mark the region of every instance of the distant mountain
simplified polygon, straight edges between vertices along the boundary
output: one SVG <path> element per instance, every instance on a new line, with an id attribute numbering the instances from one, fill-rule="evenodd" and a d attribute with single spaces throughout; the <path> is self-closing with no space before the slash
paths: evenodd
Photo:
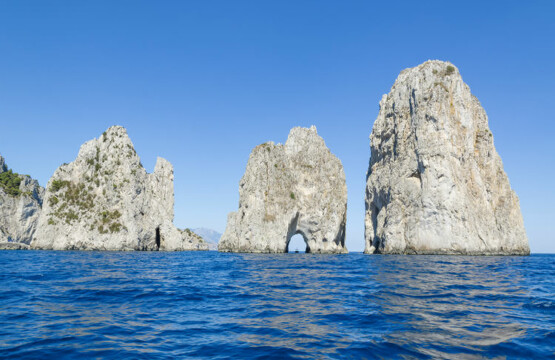
<path id="1" fill-rule="evenodd" d="M 209 249 L 212 250 L 217 250 L 217 245 L 219 241 L 222 234 L 214 230 L 205 228 L 194 228 L 193 232 L 201 236 L 209 245 Z"/>

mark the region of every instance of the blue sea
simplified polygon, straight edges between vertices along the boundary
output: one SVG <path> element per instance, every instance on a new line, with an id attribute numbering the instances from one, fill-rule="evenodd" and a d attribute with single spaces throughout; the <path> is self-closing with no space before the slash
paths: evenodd
<path id="1" fill-rule="evenodd" d="M 37 359 L 55 358 L 157 359 L 192 358 L 221 359 L 320 359 L 324 358 L 411 359 L 445 358 L 450 359 L 508 358 L 538 359 L 555 357 L 555 256 L 499 257 L 366 255 L 356 253 L 341 255 L 281 254 L 277 255 L 239 254 L 208 252 L 100 252 L 0 251 L 0 358 Z"/>

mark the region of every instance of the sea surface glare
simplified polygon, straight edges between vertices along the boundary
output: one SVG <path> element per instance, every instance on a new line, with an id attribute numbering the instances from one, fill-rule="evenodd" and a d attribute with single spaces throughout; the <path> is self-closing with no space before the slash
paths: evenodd
<path id="1" fill-rule="evenodd" d="M 104 252 L 0 251 L 0 358 L 43 359 L 49 358 L 168 359 L 189 357 L 218 359 L 259 358 L 389 358 L 554 358 L 555 352 L 555 255 L 536 255 L 525 257 L 409 256 L 327 255 L 291 254 L 268 255 L 203 252 Z"/>

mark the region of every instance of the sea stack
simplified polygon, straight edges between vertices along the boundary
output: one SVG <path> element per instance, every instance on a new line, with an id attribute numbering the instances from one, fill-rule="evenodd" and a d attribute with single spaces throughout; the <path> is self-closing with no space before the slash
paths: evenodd
<path id="1" fill-rule="evenodd" d="M 374 124 L 370 138 L 371 155 L 366 188 L 365 253 L 404 254 L 526 255 L 530 252 L 517 196 L 511 188 L 500 157 L 496 152 L 486 113 L 463 80 L 457 68 L 449 62 L 428 61 L 418 66 L 401 72 L 389 94 L 382 96 L 379 114 Z"/>
<path id="2" fill-rule="evenodd" d="M 20 175 L 8 169 L 4 158 L 0 155 L 0 249 L 27 249 L 37 228 L 38 220 L 41 212 L 44 194 L 44 188 L 40 187 L 37 181 L 26 175 Z"/>
<path id="3" fill-rule="evenodd" d="M 37 230 L 30 247 L 37 249 L 70 250 L 162 250 L 170 251 L 187 250 L 204 250 L 208 248 L 200 237 L 190 231 L 181 231 L 173 225 L 174 209 L 173 167 L 167 160 L 158 157 L 153 174 L 148 174 L 143 167 L 131 141 L 123 127 L 113 126 L 97 138 L 83 144 L 74 162 L 60 166 L 55 172 L 47 186 L 45 199 Z"/>
<path id="4" fill-rule="evenodd" d="M 218 250 L 226 252 L 276 253 L 286 253 L 291 236 L 301 233 L 306 243 L 306 252 L 315 253 L 346 253 L 345 240 L 345 232 L 347 201 L 347 191 L 344 171 L 340 160 L 330 152 L 314 126 L 310 128 L 295 127 L 291 130 L 285 145 L 268 142 L 257 146 L 251 153 L 245 173 L 240 183 L 240 198 L 238 211 L 229 214 L 226 229 L 218 245 Z"/>

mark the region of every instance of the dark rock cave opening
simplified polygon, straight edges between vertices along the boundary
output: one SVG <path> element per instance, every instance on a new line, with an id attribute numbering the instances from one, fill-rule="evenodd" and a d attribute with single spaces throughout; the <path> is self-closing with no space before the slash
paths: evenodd
<path id="1" fill-rule="evenodd" d="M 156 250 L 159 250 L 161 241 L 160 228 L 161 227 L 157 227 L 156 230 L 156 235 L 155 240 L 156 246 Z"/>

